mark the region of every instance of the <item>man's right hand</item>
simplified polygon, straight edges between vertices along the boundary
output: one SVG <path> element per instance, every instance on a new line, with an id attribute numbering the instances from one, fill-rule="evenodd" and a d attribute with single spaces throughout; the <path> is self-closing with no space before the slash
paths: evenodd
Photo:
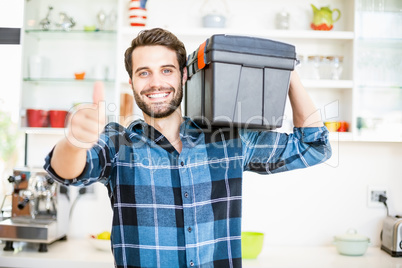
<path id="1" fill-rule="evenodd" d="M 104 86 L 102 82 L 95 82 L 93 92 L 93 103 L 81 104 L 77 106 L 74 113 L 72 113 L 68 121 L 68 125 L 67 130 L 68 132 L 66 137 L 70 144 L 71 144 L 78 149 L 89 149 L 98 141 L 99 135 L 103 130 L 105 125 L 106 119 L 106 115 L 104 91 Z"/>

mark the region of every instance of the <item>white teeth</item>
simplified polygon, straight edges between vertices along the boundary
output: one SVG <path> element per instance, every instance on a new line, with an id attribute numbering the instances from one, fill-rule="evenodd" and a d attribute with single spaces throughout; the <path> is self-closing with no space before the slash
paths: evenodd
<path id="1" fill-rule="evenodd" d="M 165 97 L 169 95 L 168 93 L 162 93 L 158 94 L 151 94 L 147 96 L 150 98 L 161 98 Z"/>

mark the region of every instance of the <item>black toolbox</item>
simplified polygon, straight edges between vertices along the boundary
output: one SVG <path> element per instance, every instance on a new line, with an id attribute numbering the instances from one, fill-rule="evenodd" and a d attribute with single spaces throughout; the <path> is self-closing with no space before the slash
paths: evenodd
<path id="1" fill-rule="evenodd" d="M 188 79 L 185 86 L 185 115 L 190 117 L 197 123 L 203 126 L 216 126 L 220 127 L 231 126 L 255 129 L 273 129 L 281 127 L 289 85 L 291 71 L 296 67 L 296 53 L 293 45 L 262 38 L 230 35 L 213 35 L 202 44 L 193 53 L 188 56 L 187 66 L 188 72 Z"/>

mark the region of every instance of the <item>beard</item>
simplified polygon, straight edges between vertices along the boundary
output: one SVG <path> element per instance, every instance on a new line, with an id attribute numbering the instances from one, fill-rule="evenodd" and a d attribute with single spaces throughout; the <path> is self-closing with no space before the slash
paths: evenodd
<path id="1" fill-rule="evenodd" d="M 142 96 L 143 95 L 153 92 L 168 90 L 174 95 L 173 99 L 168 103 L 163 102 L 157 103 L 148 104 L 144 101 L 142 99 L 139 93 L 136 92 L 133 87 L 134 98 L 139 108 L 147 115 L 153 118 L 163 118 L 168 116 L 172 114 L 180 105 L 182 101 L 183 95 L 182 83 L 180 82 L 180 86 L 176 89 L 172 87 L 170 88 L 165 87 L 157 89 L 147 89 L 142 92 Z"/>

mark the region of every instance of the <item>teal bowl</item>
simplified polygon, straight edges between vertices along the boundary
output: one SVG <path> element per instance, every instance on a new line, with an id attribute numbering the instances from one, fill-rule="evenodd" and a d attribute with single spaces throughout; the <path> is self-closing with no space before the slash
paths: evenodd
<path id="1" fill-rule="evenodd" d="M 241 235 L 241 244 L 242 258 L 245 259 L 256 259 L 261 252 L 263 247 L 264 235 L 263 233 L 255 232 L 242 232 Z"/>

